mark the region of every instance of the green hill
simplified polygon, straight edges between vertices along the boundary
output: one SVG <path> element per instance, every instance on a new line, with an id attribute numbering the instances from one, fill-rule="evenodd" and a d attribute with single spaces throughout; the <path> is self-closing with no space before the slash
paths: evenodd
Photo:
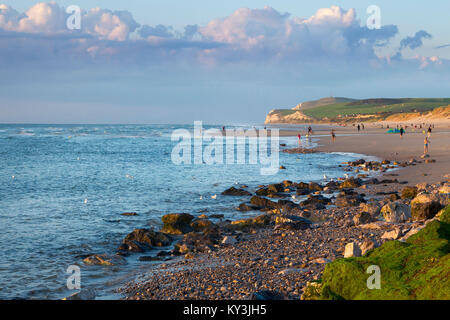
<path id="1" fill-rule="evenodd" d="M 323 122 L 327 121 L 348 122 L 357 120 L 372 121 L 382 120 L 390 116 L 403 113 L 421 113 L 431 111 L 437 108 L 450 105 L 450 98 L 401 98 L 397 99 L 389 98 L 379 98 L 358 100 L 339 97 L 340 98 L 329 97 L 317 100 L 304 102 L 291 109 L 273 109 L 266 119 L 266 123 L 295 123 L 296 118 L 292 116 L 295 113 L 303 115 L 312 122 Z M 288 115 L 292 115 L 289 118 L 285 119 Z"/>

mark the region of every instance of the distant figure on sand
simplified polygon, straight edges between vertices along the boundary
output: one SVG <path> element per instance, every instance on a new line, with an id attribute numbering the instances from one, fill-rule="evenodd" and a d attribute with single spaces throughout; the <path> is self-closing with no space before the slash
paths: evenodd
<path id="1" fill-rule="evenodd" d="M 424 154 L 428 154 L 428 147 L 430 143 L 430 141 L 428 137 L 425 137 L 424 142 Z"/>
<path id="2" fill-rule="evenodd" d="M 403 135 L 405 131 L 404 130 L 402 126 L 400 129 L 400 135 L 402 139 L 403 137 Z"/>
<path id="3" fill-rule="evenodd" d="M 332 142 L 335 142 L 336 137 L 335 134 L 334 130 L 332 128 L 331 132 Z"/>
<path id="4" fill-rule="evenodd" d="M 313 131 L 312 133 L 312 128 L 310 125 L 308 128 L 308 135 L 312 135 Z"/>
<path id="5" fill-rule="evenodd" d="M 360 131 L 361 127 L 358 123 L 357 127 L 358 133 Z"/>
<path id="6" fill-rule="evenodd" d="M 298 143 L 300 147 L 301 145 L 301 135 L 300 133 L 297 135 L 298 139 Z"/>
<path id="7" fill-rule="evenodd" d="M 432 130 L 431 126 L 430 126 L 427 131 L 428 132 L 427 135 L 429 138 L 431 136 Z"/>

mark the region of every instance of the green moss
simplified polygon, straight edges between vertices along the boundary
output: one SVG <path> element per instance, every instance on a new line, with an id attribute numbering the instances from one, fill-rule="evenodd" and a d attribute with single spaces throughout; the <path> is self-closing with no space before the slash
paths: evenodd
<path id="1" fill-rule="evenodd" d="M 442 223 L 443 222 L 450 224 L 450 205 L 447 206 L 447 207 L 443 209 L 441 213 L 439 215 L 439 219 Z"/>
<path id="2" fill-rule="evenodd" d="M 450 224 L 444 222 L 432 221 L 423 229 L 415 235 L 409 238 L 407 242 L 393 241 L 386 242 L 381 247 L 371 251 L 364 257 L 343 259 L 339 259 L 327 265 L 323 274 L 322 299 L 362 299 L 367 300 L 386 299 L 390 300 L 399 299 L 450 299 L 450 256 L 449 252 Z M 370 265 L 379 265 L 381 272 L 381 289 L 367 289 L 367 279 L 372 275 L 365 272 Z"/>
<path id="3" fill-rule="evenodd" d="M 415 187 L 408 187 L 410 186 L 406 187 L 402 190 L 401 198 L 404 199 L 412 199 L 416 197 L 418 193 L 418 189 Z"/>

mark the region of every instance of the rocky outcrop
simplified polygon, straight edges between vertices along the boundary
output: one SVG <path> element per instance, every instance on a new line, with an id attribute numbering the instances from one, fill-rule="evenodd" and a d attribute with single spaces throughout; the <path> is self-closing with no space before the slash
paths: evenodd
<path id="1" fill-rule="evenodd" d="M 251 193 L 243 189 L 240 189 L 233 187 L 230 188 L 222 192 L 222 195 L 239 196 L 250 196 L 251 194 Z"/>

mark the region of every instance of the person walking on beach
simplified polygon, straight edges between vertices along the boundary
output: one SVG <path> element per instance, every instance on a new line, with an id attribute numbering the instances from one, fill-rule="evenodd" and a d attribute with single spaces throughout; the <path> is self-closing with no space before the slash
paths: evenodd
<path id="1" fill-rule="evenodd" d="M 429 138 L 427 137 L 425 137 L 424 142 L 424 155 L 428 154 L 428 149 L 430 142 Z"/>
<path id="2" fill-rule="evenodd" d="M 308 135 L 312 135 L 312 128 L 310 125 L 308 128 Z"/>
<path id="3" fill-rule="evenodd" d="M 428 133 L 427 134 L 428 138 L 431 136 L 432 130 L 431 126 L 430 126 L 427 131 Z"/>
<path id="4" fill-rule="evenodd" d="M 405 131 L 404 130 L 402 126 L 400 129 L 400 135 L 402 139 L 403 137 L 403 135 Z"/>
<path id="5" fill-rule="evenodd" d="M 357 127 L 358 133 L 360 131 L 361 127 L 358 123 Z"/>
<path id="6" fill-rule="evenodd" d="M 332 129 L 331 132 L 332 142 L 335 142 L 336 137 L 335 134 L 334 129 Z"/>
<path id="7" fill-rule="evenodd" d="M 300 147 L 301 145 L 301 135 L 300 133 L 297 135 L 298 139 L 298 143 Z"/>

